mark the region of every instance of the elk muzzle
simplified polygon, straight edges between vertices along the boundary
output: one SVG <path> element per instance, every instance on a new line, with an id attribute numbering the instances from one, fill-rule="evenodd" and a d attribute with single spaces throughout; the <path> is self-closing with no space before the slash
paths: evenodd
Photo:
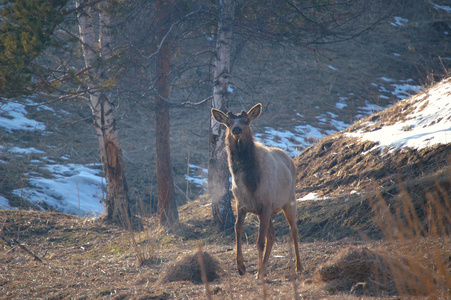
<path id="1" fill-rule="evenodd" d="M 232 134 L 235 135 L 240 135 L 242 132 L 242 128 L 238 126 L 234 126 L 232 129 Z"/>

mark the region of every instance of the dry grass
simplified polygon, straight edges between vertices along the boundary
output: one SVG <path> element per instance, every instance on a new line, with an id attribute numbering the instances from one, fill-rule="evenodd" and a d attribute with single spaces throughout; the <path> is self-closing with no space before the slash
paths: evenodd
<path id="1" fill-rule="evenodd" d="M 263 282 L 256 281 L 257 255 L 254 235 L 250 235 L 244 240 L 243 250 L 249 273 L 241 277 L 236 270 L 233 238 L 216 233 L 209 216 L 208 198 L 204 197 L 180 208 L 183 224 L 170 231 L 161 230 L 156 219 L 142 218 L 133 227 L 133 231 L 108 223 L 101 219 L 81 219 L 77 217 L 58 213 L 21 211 L 0 211 L 0 222 L 3 228 L 2 235 L 9 241 L 16 239 L 44 261 L 36 261 L 31 255 L 16 245 L 0 244 L 0 262 L 2 269 L 0 276 L 0 297 L 7 299 L 33 298 L 116 299 L 206 299 L 208 290 L 211 299 L 295 299 L 295 292 L 299 299 L 351 299 L 375 297 L 379 299 L 401 295 L 405 297 L 413 295 L 430 298 L 445 298 L 450 295 L 449 254 L 450 245 L 449 232 L 443 236 L 442 226 L 432 220 L 443 220 L 443 226 L 449 215 L 443 214 L 438 218 L 425 218 L 429 234 L 422 230 L 422 236 L 413 238 L 405 233 L 392 238 L 387 233 L 392 232 L 396 211 L 386 211 L 379 220 L 392 220 L 381 224 L 387 236 L 387 241 L 368 241 L 345 239 L 338 241 L 301 243 L 300 251 L 305 269 L 293 284 L 291 244 L 287 235 L 276 221 L 277 240 L 269 263 L 267 280 Z M 196 249 L 199 244 L 203 244 L 203 261 L 209 284 L 208 289 L 197 283 L 202 283 L 201 270 Z M 249 218 L 245 224 L 251 234 L 257 225 Z M 147 258 L 141 264 L 137 249 Z M 446 211 L 436 203 L 434 211 Z M 136 244 L 134 248 L 130 235 L 132 231 Z M 383 202 L 373 209 L 382 209 Z M 200 222 L 199 215 L 208 219 Z"/>
<path id="2" fill-rule="evenodd" d="M 180 259 L 167 267 L 161 280 L 164 283 L 172 282 L 177 281 L 190 281 L 196 284 L 199 284 L 204 282 L 202 278 L 202 269 L 203 268 L 206 274 L 205 274 L 207 282 L 211 282 L 219 278 L 219 273 L 223 270 L 220 270 L 219 265 L 219 261 L 217 260 L 208 253 L 204 251 L 202 254 L 202 268 L 200 263 L 199 258 L 199 251 L 193 254 L 189 254 L 184 256 Z"/>
<path id="3" fill-rule="evenodd" d="M 180 215 L 186 221 L 179 228 L 172 231 L 161 231 L 156 220 L 150 219 L 141 219 L 142 230 L 135 229 L 133 233 L 139 251 L 146 254 L 146 260 L 141 264 L 130 237 L 130 231 L 100 219 L 81 219 L 75 216 L 49 212 L 17 211 L 0 211 L 0 223 L 3 229 L 1 234 L 9 241 L 16 239 L 33 253 L 42 259 L 42 264 L 13 243 L 0 242 L 0 298 L 11 299 L 51 298 L 96 299 L 110 298 L 131 299 L 201 299 L 207 296 L 203 285 L 193 284 L 192 281 L 200 282 L 198 259 L 194 253 L 199 242 L 203 244 L 203 250 L 215 259 L 211 261 L 208 255 L 202 255 L 207 274 L 215 269 L 217 276 L 211 279 L 209 288 L 212 299 L 262 299 L 263 293 L 269 299 L 294 298 L 290 254 L 291 243 L 286 242 L 288 236 L 279 234 L 270 261 L 267 280 L 263 283 L 255 279 L 257 267 L 257 253 L 253 238 L 249 237 L 242 245 L 249 273 L 239 277 L 234 260 L 233 239 L 215 232 L 214 227 L 190 225 L 197 224 L 195 210 L 202 214 L 210 210 L 208 206 L 201 205 L 196 208 L 181 208 L 186 212 Z M 317 243 L 301 244 L 305 271 L 298 279 L 297 292 L 307 298 L 315 298 L 325 294 L 311 279 L 320 261 L 327 259 L 334 253 L 349 243 Z M 170 273 L 182 281 L 168 282 Z M 255 227 L 253 223 L 248 221 L 247 227 Z M 20 238 L 16 237 L 20 226 Z M 196 270 L 192 271 L 194 265 Z"/>
<path id="4" fill-rule="evenodd" d="M 344 249 L 334 257 L 334 259 L 320 268 L 318 272 L 320 280 L 327 283 L 325 289 L 333 293 L 340 292 L 348 292 L 359 295 L 380 296 L 387 296 L 396 295 L 401 291 L 403 295 L 426 295 L 430 294 L 429 286 L 424 282 L 418 273 L 412 273 L 410 268 L 405 263 L 402 259 L 397 259 L 384 251 L 380 250 L 371 250 L 366 247 L 350 247 Z M 424 274 L 428 274 L 420 266 L 416 266 L 418 270 L 422 269 Z"/>
<path id="5" fill-rule="evenodd" d="M 427 178 L 409 185 L 401 185 L 398 196 L 390 200 L 386 200 L 381 192 L 374 198 L 370 198 L 375 221 L 381 229 L 385 242 L 374 250 L 367 247 L 351 247 L 343 249 L 330 261 L 321 266 L 318 272 L 318 279 L 326 283 L 325 289 L 332 293 L 341 292 L 349 292 L 360 295 L 366 295 L 382 297 L 393 295 L 424 297 L 434 299 L 447 299 L 451 296 L 451 210 L 449 192 L 450 179 L 448 171 L 446 177 Z"/>
<path id="6" fill-rule="evenodd" d="M 422 211 L 419 207 L 418 201 L 406 196 L 395 208 L 380 199 L 371 206 L 377 217 L 374 222 L 380 225 L 386 240 L 372 241 L 346 238 L 335 241 L 323 241 L 301 242 L 300 249 L 304 272 L 293 279 L 292 267 L 293 261 L 288 231 L 275 217 L 277 239 L 269 262 L 267 278 L 263 283 L 255 279 L 257 267 L 256 234 L 257 225 L 251 217 L 246 220 L 247 236 L 244 237 L 243 252 L 249 273 L 239 277 L 236 267 L 233 235 L 218 234 L 212 221 L 208 196 L 198 199 L 180 208 L 181 224 L 170 231 L 158 228 L 158 220 L 151 218 L 135 218 L 132 223 L 132 230 L 108 223 L 101 219 L 81 219 L 75 216 L 51 212 L 15 211 L 0 211 L 1 234 L 8 241 L 15 239 L 43 261 L 39 262 L 15 243 L 0 242 L 0 297 L 7 299 L 38 298 L 113 299 L 203 299 L 209 297 L 213 299 L 299 299 L 363 299 L 373 297 L 381 299 L 398 295 L 404 297 L 417 296 L 421 298 L 446 298 L 450 295 L 450 231 L 449 198 L 444 198 L 443 188 L 439 183 L 434 190 L 437 194 L 429 193 Z M 196 250 L 199 244 L 203 246 L 202 269 Z M 316 211 L 314 202 L 310 214 L 328 215 L 326 210 Z M 201 286 L 203 269 L 210 285 Z M 365 210 L 352 210 L 353 214 L 365 215 Z M 300 233 L 305 224 L 299 223 Z"/>
<path id="7" fill-rule="evenodd" d="M 447 298 L 451 297 L 451 209 L 451 199 L 448 191 L 451 180 L 448 173 L 448 180 L 442 181 L 437 178 L 434 187 L 424 190 L 424 198 L 413 199 L 408 190 L 402 189 L 400 193 L 400 203 L 394 207 L 390 207 L 381 196 L 373 206 L 376 213 L 376 220 L 381 228 L 387 243 L 403 255 L 410 275 L 421 279 L 421 285 L 410 283 L 404 272 L 399 272 L 394 278 L 399 293 L 426 294 L 434 298 Z M 416 286 L 422 286 L 421 291 L 416 291 Z"/>

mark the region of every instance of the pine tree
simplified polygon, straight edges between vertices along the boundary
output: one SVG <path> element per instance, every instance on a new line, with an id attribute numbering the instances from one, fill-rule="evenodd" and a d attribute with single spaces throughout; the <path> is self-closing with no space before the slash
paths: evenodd
<path id="1" fill-rule="evenodd" d="M 0 8 L 1 19 L 0 28 L 0 94 L 4 97 L 12 97 L 24 94 L 30 93 L 41 83 L 37 74 L 41 74 L 45 70 L 32 62 L 44 49 L 50 46 L 56 46 L 51 37 L 57 25 L 62 22 L 66 11 L 64 8 L 67 0 L 57 0 L 53 1 L 43 0 L 17 0 L 13 1 L 0 1 Z"/>

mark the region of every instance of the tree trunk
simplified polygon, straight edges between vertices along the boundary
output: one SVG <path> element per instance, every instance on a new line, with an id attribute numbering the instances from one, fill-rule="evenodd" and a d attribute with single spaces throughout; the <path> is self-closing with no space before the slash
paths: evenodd
<path id="1" fill-rule="evenodd" d="M 115 124 L 115 119 L 113 107 L 106 97 L 102 92 L 99 97 L 96 93 L 91 95 L 91 106 L 97 135 L 99 143 L 100 153 L 107 189 L 107 195 L 104 201 L 108 219 L 115 221 L 121 221 L 128 216 L 124 215 L 129 213 L 129 203 L 127 195 L 127 186 L 125 174 L 125 170 L 122 153 L 117 130 Z"/>
<path id="2" fill-rule="evenodd" d="M 178 222 L 178 214 L 175 196 L 172 167 L 170 158 L 169 121 L 169 90 L 170 83 L 169 79 L 171 54 L 170 51 L 169 39 L 166 39 L 159 50 L 156 56 L 156 73 L 157 77 L 155 103 L 156 155 L 157 188 L 158 196 L 158 211 L 160 219 L 160 225 L 166 227 L 170 227 Z M 159 41 L 161 41 L 166 34 L 167 24 L 169 22 L 168 13 L 168 7 L 163 3 L 157 3 L 157 9 L 159 10 L 158 17 L 161 23 L 159 33 Z"/>
<path id="3" fill-rule="evenodd" d="M 224 126 L 217 123 L 211 115 L 210 125 L 209 160 L 208 183 L 209 192 L 212 199 L 212 213 L 217 224 L 221 230 L 227 230 L 233 228 L 235 220 L 232 209 L 229 189 L 230 185 L 229 180 L 230 176 L 227 165 L 227 157 L 225 149 L 225 130 Z M 229 93 L 229 86 L 231 51 L 235 13 L 235 0 L 221 0 L 216 45 L 216 55 L 214 65 L 213 94 L 212 107 L 225 111 L 227 106 L 227 97 Z"/>
<path id="4" fill-rule="evenodd" d="M 104 201 L 107 213 L 107 219 L 117 221 L 121 220 L 125 217 L 124 213 L 129 213 L 129 203 L 127 195 L 127 188 L 124 163 L 116 125 L 114 107 L 101 87 L 107 78 L 101 65 L 99 67 L 93 68 L 90 72 L 87 84 L 90 90 L 90 105 L 92 112 L 95 127 L 99 143 L 100 155 L 105 177 L 107 188 L 107 195 Z M 86 67 L 91 67 L 98 64 L 99 59 L 107 60 L 111 54 L 111 37 L 107 31 L 110 24 L 110 17 L 105 11 L 106 7 L 109 3 L 103 3 L 99 8 L 99 14 L 98 19 L 101 25 L 98 35 L 98 39 L 95 31 L 94 20 L 97 18 L 93 15 L 95 10 L 92 6 L 86 6 L 83 10 L 79 11 L 77 16 L 79 24 L 80 39 L 82 43 L 83 54 Z M 80 1 L 76 1 L 76 6 L 79 7 L 85 2 Z"/>

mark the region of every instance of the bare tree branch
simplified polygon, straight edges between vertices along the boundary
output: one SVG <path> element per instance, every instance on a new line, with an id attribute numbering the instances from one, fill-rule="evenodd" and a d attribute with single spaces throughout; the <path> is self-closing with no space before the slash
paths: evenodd
<path id="1" fill-rule="evenodd" d="M 188 106 L 198 106 L 202 104 L 206 103 L 206 102 L 211 100 L 213 96 L 210 96 L 198 102 L 196 102 L 186 101 L 179 104 L 171 103 L 173 107 Z"/>
<path id="2" fill-rule="evenodd" d="M 314 20 L 310 18 L 306 15 L 305 14 L 297 5 L 290 0 L 286 0 L 286 2 L 296 10 L 297 10 L 300 15 L 310 22 L 314 24 L 319 26 L 319 24 Z"/>

